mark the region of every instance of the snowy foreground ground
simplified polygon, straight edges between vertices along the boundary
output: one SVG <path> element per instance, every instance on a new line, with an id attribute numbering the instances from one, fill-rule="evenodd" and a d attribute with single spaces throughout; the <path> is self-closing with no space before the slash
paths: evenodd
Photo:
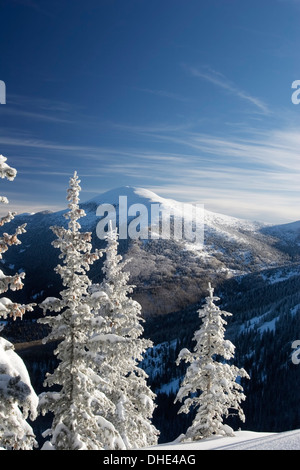
<path id="1" fill-rule="evenodd" d="M 300 429 L 281 433 L 260 433 L 248 431 L 236 431 L 234 437 L 216 437 L 205 439 L 197 443 L 193 442 L 180 443 L 174 442 L 151 447 L 146 450 L 153 449 L 163 451 L 167 450 L 176 451 L 187 451 L 212 450 L 300 450 Z"/>

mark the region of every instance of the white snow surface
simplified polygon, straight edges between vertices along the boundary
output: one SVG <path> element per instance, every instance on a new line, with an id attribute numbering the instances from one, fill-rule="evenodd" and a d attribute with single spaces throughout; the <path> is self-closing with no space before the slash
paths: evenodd
<path id="1" fill-rule="evenodd" d="M 176 451 L 188 451 L 213 450 L 300 450 L 300 429 L 278 433 L 269 433 L 246 431 L 236 431 L 234 436 L 232 437 L 215 436 L 195 442 L 179 442 L 176 440 L 170 443 L 162 444 L 145 449 L 144 450 L 154 449 L 163 451 L 167 450 Z"/>

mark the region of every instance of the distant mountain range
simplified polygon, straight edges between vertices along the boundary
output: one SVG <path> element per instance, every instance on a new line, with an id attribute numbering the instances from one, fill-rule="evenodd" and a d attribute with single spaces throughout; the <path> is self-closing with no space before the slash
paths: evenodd
<path id="1" fill-rule="evenodd" d="M 128 268 L 131 274 L 131 281 L 136 287 L 134 297 L 142 304 L 145 317 L 173 312 L 199 301 L 203 297 L 208 280 L 216 287 L 229 279 L 272 268 L 292 266 L 298 262 L 300 254 L 300 222 L 276 226 L 245 220 L 211 212 L 204 209 L 201 213 L 204 217 L 204 243 L 192 242 L 183 238 L 179 240 L 171 239 L 120 240 L 120 251 L 125 258 L 131 258 Z M 66 225 L 64 211 L 55 212 L 45 211 L 33 214 L 20 214 L 3 230 L 12 232 L 14 225 L 27 224 L 27 233 L 20 237 L 22 244 L 12 248 L 6 253 L 3 261 L 3 269 L 8 273 L 22 270 L 26 272 L 25 288 L 17 294 L 24 300 L 41 302 L 46 295 L 54 295 L 60 287 L 60 280 L 53 270 L 58 263 L 58 250 L 51 246 L 54 236 L 49 227 L 56 225 Z M 163 211 L 170 211 L 173 216 L 172 223 L 177 218 L 182 216 L 182 203 L 169 199 L 165 199 L 146 189 L 124 186 L 104 193 L 81 204 L 87 215 L 79 220 L 83 230 L 92 232 L 94 246 L 104 247 L 105 243 L 96 236 L 97 225 L 101 219 L 97 214 L 97 209 L 104 204 L 108 204 L 115 209 L 117 224 L 119 220 L 119 206 L 120 196 L 127 196 L 127 208 L 145 207 L 148 212 L 150 225 L 151 207 L 159 204 Z M 91 268 L 91 277 L 96 281 L 102 280 L 101 260 Z M 192 217 L 193 204 L 185 204 L 187 217 Z M 133 220 L 134 216 L 128 216 L 128 225 Z"/>

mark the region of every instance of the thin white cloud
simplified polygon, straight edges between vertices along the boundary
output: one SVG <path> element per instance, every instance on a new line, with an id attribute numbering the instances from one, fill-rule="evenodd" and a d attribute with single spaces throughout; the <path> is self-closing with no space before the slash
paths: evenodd
<path id="1" fill-rule="evenodd" d="M 83 109 L 79 106 L 62 101 L 56 100 L 51 100 L 34 96 L 34 97 L 10 93 L 7 99 L 7 105 L 1 109 L 2 118 L 17 117 L 40 121 L 47 121 L 60 124 L 78 124 L 82 125 L 82 123 L 91 122 L 92 118 L 83 114 Z"/>
<path id="2" fill-rule="evenodd" d="M 210 69 L 209 72 L 202 71 L 197 68 L 185 65 L 184 67 L 188 72 L 192 76 L 200 78 L 210 82 L 219 88 L 223 89 L 241 99 L 255 106 L 261 113 L 266 114 L 270 114 L 270 111 L 268 107 L 263 101 L 256 97 L 252 96 L 229 81 L 224 75 L 219 72 L 214 71 Z"/>
<path id="3" fill-rule="evenodd" d="M 229 167 L 242 164 L 247 165 L 261 165 L 269 169 L 286 170 L 300 171 L 300 136 L 297 128 L 289 128 L 272 130 L 266 131 L 253 129 L 242 137 L 228 136 L 222 136 L 200 133 L 182 129 L 178 132 L 168 131 L 160 129 L 158 133 L 155 128 L 149 127 L 149 128 L 137 126 L 126 126 L 127 131 L 142 135 L 150 142 L 154 138 L 177 146 L 177 155 L 186 155 L 186 149 L 192 149 L 192 155 L 196 158 L 207 161 L 211 161 L 215 164 L 225 162 Z M 213 156 L 214 160 L 210 160 Z"/>
<path id="4" fill-rule="evenodd" d="M 27 118 L 34 119 L 40 121 L 47 121 L 57 123 L 72 124 L 76 122 L 72 119 L 60 117 L 57 115 L 52 115 L 47 113 L 43 113 L 31 111 L 25 111 L 23 110 L 6 107 L 4 111 L 5 112 L 2 112 L 3 117 L 8 116 L 18 117 L 23 118 Z"/>

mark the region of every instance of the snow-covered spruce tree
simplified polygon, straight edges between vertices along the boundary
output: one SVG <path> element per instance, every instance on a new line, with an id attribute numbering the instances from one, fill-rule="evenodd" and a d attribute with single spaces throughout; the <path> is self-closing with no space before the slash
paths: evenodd
<path id="1" fill-rule="evenodd" d="M 51 227 L 57 238 L 52 245 L 61 250 L 60 258 L 64 259 L 63 264 L 56 267 L 56 271 L 61 277 L 64 288 L 60 293 L 61 299 L 51 297 L 44 300 L 41 305 L 44 311 L 50 311 L 59 312 L 58 315 L 45 317 L 38 321 L 51 326 L 51 332 L 44 341 L 55 340 L 59 342 L 55 353 L 58 357 L 59 363 L 53 374 L 47 374 L 44 386 L 60 385 L 60 391 L 46 391 L 40 395 L 40 410 L 44 414 L 49 411 L 53 413 L 52 427 L 44 432 L 44 437 L 50 436 L 50 440 L 46 441 L 42 448 L 44 450 L 86 450 L 123 449 L 124 445 L 119 435 L 111 423 L 106 420 L 104 416 L 113 405 L 105 395 L 100 391 L 99 386 L 101 379 L 91 366 L 95 357 L 89 349 L 89 342 L 93 336 L 92 344 L 99 346 L 104 337 L 92 335 L 96 325 L 93 309 L 97 300 L 88 293 L 91 282 L 86 273 L 89 269 L 91 264 L 103 254 L 98 250 L 92 253 L 91 232 L 79 232 L 80 226 L 78 219 L 86 214 L 79 206 L 80 181 L 75 173 L 71 179 L 67 197 L 69 210 L 64 216 L 69 219 L 68 228 L 60 227 Z M 100 325 L 102 320 L 98 319 Z"/>
<path id="2" fill-rule="evenodd" d="M 127 263 L 118 252 L 118 236 L 117 229 L 112 229 L 110 225 L 106 238 L 107 246 L 105 251 L 106 255 L 103 267 L 104 279 L 102 283 L 98 288 L 103 296 L 99 313 L 105 320 L 104 328 L 108 337 L 111 337 L 111 344 L 107 343 L 106 350 L 99 351 L 107 359 L 103 362 L 99 361 L 100 366 L 99 370 L 100 375 L 106 378 L 105 392 L 115 406 L 115 410 L 108 412 L 107 419 L 111 421 L 122 437 L 127 449 L 140 448 L 156 444 L 159 433 L 151 422 L 155 406 L 154 402 L 155 396 L 147 384 L 147 375 L 139 365 L 146 350 L 152 346 L 152 342 L 142 337 L 143 332 L 141 312 L 141 305 L 130 297 L 134 286 L 128 285 L 129 273 L 124 270 Z M 98 287 L 93 285 L 94 296 Z"/>
<path id="3" fill-rule="evenodd" d="M 200 317 L 203 321 L 199 330 L 195 332 L 194 337 L 196 344 L 193 353 L 186 349 L 181 349 L 176 364 L 183 360 L 189 363 L 185 376 L 175 400 L 183 403 L 178 413 L 188 413 L 193 406 L 196 410 L 196 415 L 191 426 L 187 430 L 186 434 L 180 438 L 184 440 L 197 440 L 214 435 L 233 435 L 233 430 L 222 421 L 231 414 L 237 414 L 243 422 L 245 417 L 240 405 L 241 401 L 245 399 L 242 386 L 239 382 L 240 377 L 250 378 L 246 371 L 228 363 L 234 356 L 235 347 L 230 341 L 224 339 L 226 321 L 222 317 L 232 314 L 221 310 L 214 302 L 220 299 L 213 295 L 214 290 L 209 283 L 209 295 L 206 299 L 206 305 L 198 311 Z"/>
<path id="4" fill-rule="evenodd" d="M 9 450 L 31 450 L 36 443 L 34 434 L 32 429 L 26 420 L 29 415 L 32 420 L 36 419 L 38 399 L 31 385 L 29 376 L 26 367 L 22 360 L 14 351 L 13 345 L 8 341 L 0 337 L 0 447 Z M 6 319 L 11 316 L 14 320 L 18 317 L 22 318 L 23 314 L 27 311 L 32 311 L 34 304 L 23 305 L 12 301 L 6 297 L 0 298 L 0 317 Z M 25 273 L 18 273 L 12 276 L 5 275 L 0 269 L 0 295 L 10 289 L 13 291 L 22 289 L 23 285 L 22 280 L 25 276 Z M 0 238 L 0 259 L 2 259 L 2 253 L 6 252 L 10 246 L 22 243 L 18 240 L 18 235 L 25 232 L 25 224 L 16 229 L 15 233 L 11 235 L 4 232 Z M 15 178 L 17 172 L 6 163 L 7 158 L 0 154 L 0 178 L 6 178 L 11 181 Z M 10 212 L 0 219 L 0 227 L 11 221 L 16 214 Z M 0 197 L 0 203 L 8 203 L 7 197 Z M 0 327 L 0 331 L 4 328 Z"/>

